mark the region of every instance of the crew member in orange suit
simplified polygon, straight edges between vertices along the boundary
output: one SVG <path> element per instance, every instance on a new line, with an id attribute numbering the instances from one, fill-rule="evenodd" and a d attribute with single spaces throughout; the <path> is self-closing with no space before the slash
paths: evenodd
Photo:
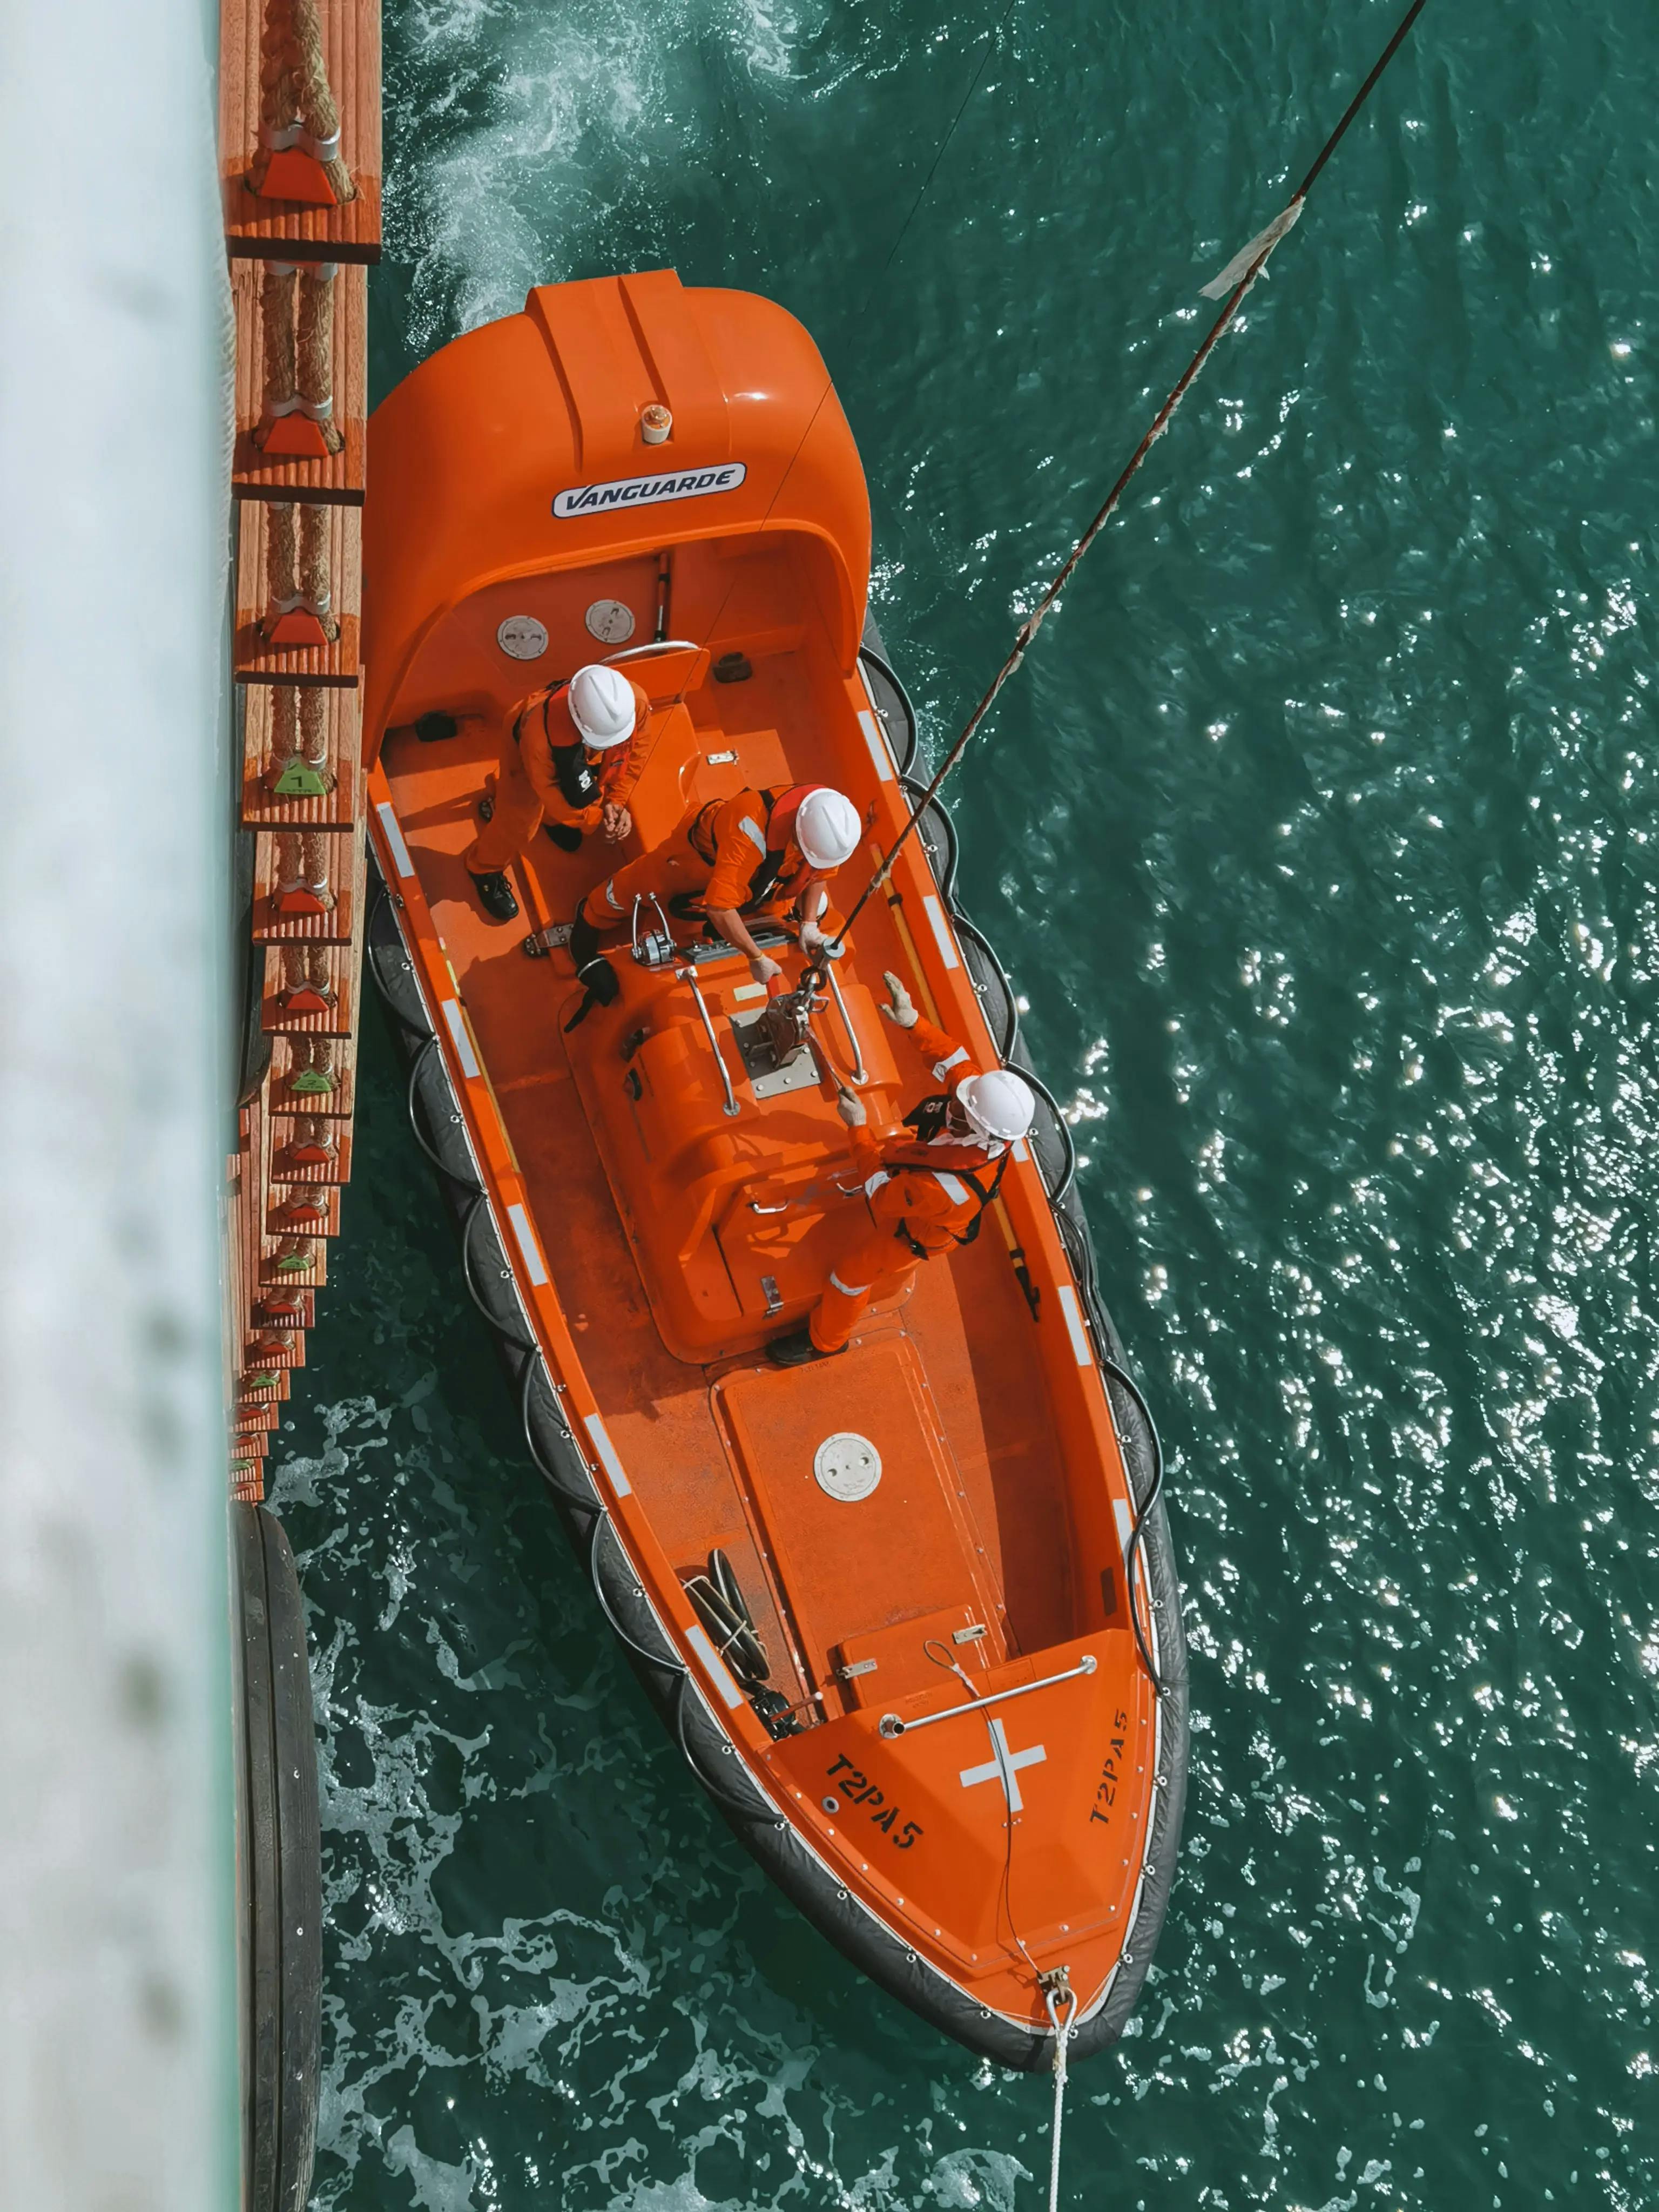
<path id="1" fill-rule="evenodd" d="M 596 663 L 580 668 L 568 679 L 529 696 L 511 709 L 503 729 L 498 771 L 487 781 L 483 826 L 464 858 L 481 904 L 493 918 L 506 922 L 519 915 L 518 902 L 504 872 L 543 825 L 560 849 L 574 853 L 586 834 L 600 830 L 608 842 L 621 842 L 633 828 L 629 803 L 648 754 L 647 694 L 616 668 Z"/>
<path id="2" fill-rule="evenodd" d="M 802 784 L 776 791 L 748 790 L 691 807 L 663 845 L 623 866 L 584 896 L 572 927 L 568 946 L 579 975 L 598 1004 L 609 1004 L 617 994 L 617 977 L 599 950 L 599 933 L 628 925 L 638 895 L 652 895 L 678 913 L 691 900 L 733 948 L 746 955 L 753 980 L 766 983 L 782 971 L 757 945 L 747 926 L 750 921 L 793 916 L 799 924 L 799 944 L 810 958 L 827 949 L 837 926 L 830 912 L 825 880 L 857 850 L 861 819 L 849 799 L 830 787 Z"/>
<path id="3" fill-rule="evenodd" d="M 837 1108 L 849 1131 L 855 1171 L 863 1183 L 866 1216 L 838 1257 L 806 1328 L 771 1343 L 768 1356 L 778 1365 L 795 1366 L 842 1352 L 872 1299 L 900 1292 L 913 1280 L 917 1263 L 973 1242 L 984 1212 L 998 1192 L 1013 1142 L 1027 1135 L 1036 1109 L 1032 1091 L 1019 1075 L 1000 1066 L 978 1069 L 966 1048 L 920 1014 L 896 975 L 885 973 L 890 1003 L 882 1012 L 911 1036 L 938 1080 L 952 1087 L 925 1099 L 906 1119 L 907 1135 L 882 1139 L 870 1133 L 864 1103 L 844 1089 Z"/>

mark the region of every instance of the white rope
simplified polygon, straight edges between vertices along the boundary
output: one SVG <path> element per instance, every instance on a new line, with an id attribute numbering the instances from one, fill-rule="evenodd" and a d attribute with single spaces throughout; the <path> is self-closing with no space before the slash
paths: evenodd
<path id="1" fill-rule="evenodd" d="M 1044 1976 L 1043 1996 L 1055 2035 L 1054 2070 L 1054 2099 L 1052 2121 L 1048 2212 L 1059 2212 L 1064 2099 L 1066 2079 L 1067 2046 L 1076 2009 L 1076 1999 L 1062 1971 L 1053 1978 L 1055 1985 L 1050 1987 L 1050 1978 Z M 1066 2020 L 1060 2022 L 1056 1999 L 1062 1995 L 1067 2001 Z"/>

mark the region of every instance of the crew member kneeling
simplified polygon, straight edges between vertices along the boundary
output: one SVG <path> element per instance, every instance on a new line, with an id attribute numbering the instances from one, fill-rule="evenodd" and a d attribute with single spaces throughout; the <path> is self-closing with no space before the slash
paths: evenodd
<path id="1" fill-rule="evenodd" d="M 691 904 L 748 961 L 753 980 L 767 983 L 782 970 L 757 945 L 747 924 L 754 920 L 793 918 L 799 923 L 800 948 L 811 957 L 826 949 L 834 933 L 824 881 L 857 850 L 861 818 L 850 800 L 832 787 L 804 784 L 781 790 L 749 790 L 691 807 L 663 845 L 620 868 L 580 901 L 568 945 L 579 975 L 598 1004 L 609 1004 L 617 993 L 617 978 L 599 950 L 599 934 L 629 924 L 637 896 L 654 896 L 678 915 Z"/>
<path id="2" fill-rule="evenodd" d="M 464 857 L 482 906 L 497 921 L 511 921 L 520 910 L 504 870 L 524 851 L 540 826 L 563 851 L 575 852 L 586 833 L 601 830 L 607 842 L 620 842 L 633 828 L 628 804 L 645 763 L 649 703 L 646 693 L 616 668 L 595 663 L 579 669 L 571 678 L 529 696 L 509 712 L 501 741 L 499 768 L 488 789 L 485 823 Z"/>
<path id="3" fill-rule="evenodd" d="M 891 1004 L 882 1012 L 911 1036 L 939 1081 L 955 1077 L 953 1088 L 925 1099 L 905 1120 L 911 1136 L 881 1140 L 871 1134 L 863 1102 L 844 1091 L 837 1109 L 848 1127 L 855 1170 L 862 1180 L 868 1217 L 837 1260 L 806 1329 L 772 1343 L 768 1356 L 779 1365 L 793 1366 L 842 1352 L 872 1298 L 898 1293 L 913 1279 L 917 1263 L 973 1242 L 984 1212 L 998 1193 L 1013 1142 L 1028 1133 L 1036 1108 L 1032 1091 L 1019 1075 L 1000 1067 L 976 1070 L 966 1048 L 920 1014 L 898 977 L 885 974 Z"/>

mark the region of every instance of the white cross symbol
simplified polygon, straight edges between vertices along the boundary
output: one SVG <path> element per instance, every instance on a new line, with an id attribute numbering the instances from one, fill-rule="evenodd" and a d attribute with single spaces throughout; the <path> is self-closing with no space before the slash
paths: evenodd
<path id="1" fill-rule="evenodd" d="M 960 1771 L 960 1782 L 965 1787 L 1001 1778 L 1011 1813 L 1017 1814 L 1024 1809 L 1018 1780 L 1018 1769 L 1046 1761 L 1046 1747 L 1041 1745 L 1014 1753 L 1010 1749 L 1002 1722 L 999 1719 L 988 1722 L 995 1757 L 989 1763 Z"/>

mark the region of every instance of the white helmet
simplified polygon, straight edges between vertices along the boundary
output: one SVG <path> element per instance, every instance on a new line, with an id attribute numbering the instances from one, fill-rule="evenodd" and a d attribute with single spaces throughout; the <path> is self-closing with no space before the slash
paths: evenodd
<path id="1" fill-rule="evenodd" d="M 835 869 L 849 859 L 858 847 L 861 829 L 860 817 L 848 799 L 834 788 L 822 787 L 811 790 L 800 801 L 795 818 L 795 837 L 806 860 L 816 869 Z"/>
<path id="2" fill-rule="evenodd" d="M 1020 1076 L 1003 1068 L 967 1076 L 957 1086 L 956 1096 L 976 1132 L 988 1139 L 1011 1141 L 1024 1137 L 1030 1130 L 1035 1114 L 1035 1099 L 1031 1089 Z"/>
<path id="3" fill-rule="evenodd" d="M 594 750 L 610 750 L 632 736 L 636 720 L 636 703 L 633 685 L 621 672 L 602 664 L 590 664 L 578 670 L 571 679 L 567 699 L 571 717 L 586 744 Z"/>

